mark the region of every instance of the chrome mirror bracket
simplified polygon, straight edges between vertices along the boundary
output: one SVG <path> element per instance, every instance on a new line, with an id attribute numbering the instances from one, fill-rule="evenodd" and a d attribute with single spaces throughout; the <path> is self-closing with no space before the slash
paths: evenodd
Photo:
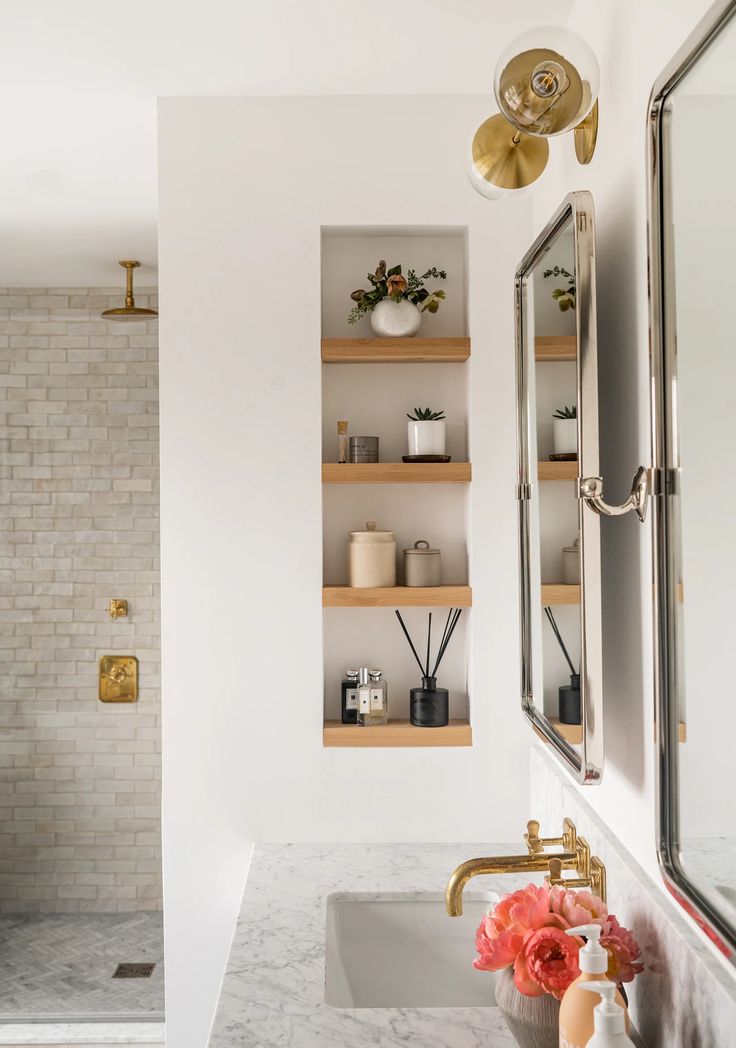
<path id="1" fill-rule="evenodd" d="M 634 477 L 629 497 L 621 504 L 616 506 L 606 503 L 603 498 L 603 480 L 599 477 L 591 477 L 581 478 L 579 482 L 579 496 L 592 510 L 600 515 L 612 517 L 624 515 L 632 510 L 636 513 L 641 523 L 645 523 L 649 494 L 649 475 L 646 467 L 639 467 Z"/>

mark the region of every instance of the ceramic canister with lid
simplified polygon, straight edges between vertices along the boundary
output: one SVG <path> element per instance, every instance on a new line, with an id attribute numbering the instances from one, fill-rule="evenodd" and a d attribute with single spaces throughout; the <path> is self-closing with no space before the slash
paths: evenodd
<path id="1" fill-rule="evenodd" d="M 396 586 L 396 545 L 393 531 L 377 530 L 375 521 L 367 521 L 365 531 L 351 531 L 348 552 L 348 568 L 349 586 L 356 588 L 391 587 Z"/>
<path id="2" fill-rule="evenodd" d="M 404 576 L 404 584 L 408 587 L 431 587 L 440 585 L 441 569 L 441 551 L 430 547 L 429 541 L 424 540 L 417 540 L 413 547 L 403 551 Z"/>

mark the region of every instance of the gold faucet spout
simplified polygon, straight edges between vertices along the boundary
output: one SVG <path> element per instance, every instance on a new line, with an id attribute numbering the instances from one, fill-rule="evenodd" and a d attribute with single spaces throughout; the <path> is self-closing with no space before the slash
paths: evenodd
<path id="1" fill-rule="evenodd" d="M 449 916 L 461 916 L 463 912 L 462 899 L 463 890 L 471 878 L 479 875 L 517 873 L 549 872 L 550 859 L 554 857 L 561 865 L 560 869 L 573 869 L 577 868 L 578 856 L 576 852 L 561 852 L 553 855 L 541 853 L 522 855 L 498 856 L 470 859 L 459 865 L 450 876 L 446 890 L 446 909 Z"/>

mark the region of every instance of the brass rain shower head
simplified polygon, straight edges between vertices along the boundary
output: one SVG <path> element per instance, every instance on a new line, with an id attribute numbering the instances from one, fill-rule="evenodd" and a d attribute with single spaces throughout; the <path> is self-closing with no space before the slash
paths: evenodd
<path id="1" fill-rule="evenodd" d="M 115 320 L 123 320 L 139 318 L 151 318 L 158 317 L 158 311 L 150 308 L 136 307 L 133 292 L 133 270 L 140 266 L 140 262 L 135 260 L 121 260 L 118 264 L 126 269 L 126 283 L 125 306 L 106 310 L 100 314 L 104 318 Z"/>

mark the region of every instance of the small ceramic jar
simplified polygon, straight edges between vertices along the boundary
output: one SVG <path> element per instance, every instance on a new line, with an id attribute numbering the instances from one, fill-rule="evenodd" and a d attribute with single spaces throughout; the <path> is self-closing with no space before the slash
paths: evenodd
<path id="1" fill-rule="evenodd" d="M 404 578 L 404 585 L 408 587 L 431 587 L 440 585 L 441 567 L 441 550 L 430 548 L 429 542 L 425 540 L 418 540 L 412 548 L 403 550 Z"/>
<path id="2" fill-rule="evenodd" d="M 348 572 L 349 586 L 356 588 L 391 587 L 396 586 L 396 545 L 393 531 L 376 531 L 376 523 L 368 520 L 365 531 L 351 531 L 348 552 Z"/>

